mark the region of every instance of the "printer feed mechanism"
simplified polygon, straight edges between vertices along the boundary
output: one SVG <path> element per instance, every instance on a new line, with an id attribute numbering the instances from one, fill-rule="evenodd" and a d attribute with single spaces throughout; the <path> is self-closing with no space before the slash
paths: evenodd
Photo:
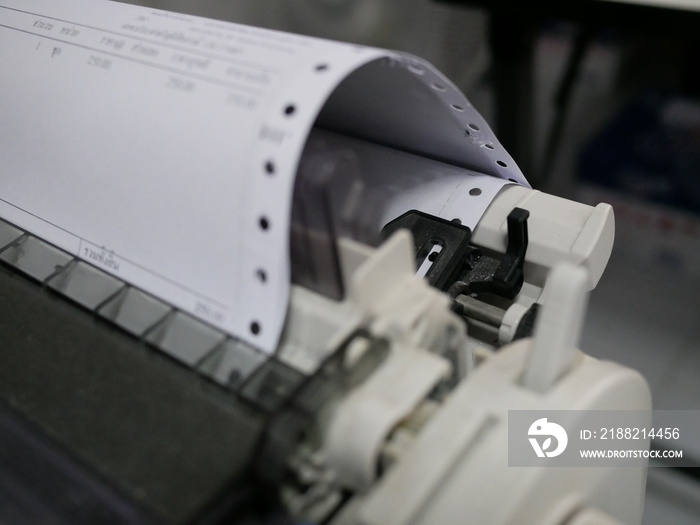
<path id="1" fill-rule="evenodd" d="M 428 64 L 402 53 L 330 42 L 111 2 L 83 0 L 0 0 L 0 129 L 0 480 L 0 521 L 15 524 L 142 524 L 515 525 L 639 524 L 647 466 L 549 467 L 549 457 L 531 467 L 510 466 L 513 439 L 528 445 L 528 432 L 510 436 L 513 412 L 560 410 L 574 423 L 595 409 L 638 411 L 641 427 L 649 416 L 650 396 L 644 379 L 631 369 L 594 359 L 577 349 L 588 295 L 600 279 L 612 250 L 615 224 L 610 205 L 588 206 L 533 190 L 464 95 Z"/>
<path id="2" fill-rule="evenodd" d="M 96 514 L 117 522 L 160 520 L 173 523 L 226 522 L 285 519 L 284 523 L 459 523 L 464 515 L 479 523 L 584 523 L 588 513 L 602 514 L 609 523 L 633 523 L 640 519 L 645 475 L 644 468 L 511 469 L 506 465 L 508 409 L 648 409 L 649 398 L 643 379 L 631 370 L 590 358 L 576 349 L 588 291 L 596 285 L 610 254 L 614 230 L 610 206 L 586 206 L 515 185 L 505 186 L 474 229 L 414 211 L 377 228 L 382 206 L 368 206 L 368 198 L 385 190 L 373 188 L 370 156 L 400 154 L 389 149 L 314 132 L 307 145 L 297 178 L 291 233 L 293 285 L 286 324 L 277 353 L 271 357 L 5 222 L 1 223 L 4 345 L 1 387 L 5 408 L 2 441 L 19 443 L 12 458 L 19 495 L 5 493 L 6 508 L 22 510 L 21 498 L 36 500 L 27 519 L 90 524 Z M 603 496 L 609 491 L 619 494 L 614 503 Z M 38 466 L 26 461 L 40 456 Z"/>

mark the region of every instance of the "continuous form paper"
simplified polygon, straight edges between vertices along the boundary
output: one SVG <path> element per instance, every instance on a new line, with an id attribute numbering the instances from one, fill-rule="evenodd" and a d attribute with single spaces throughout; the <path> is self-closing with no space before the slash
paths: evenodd
<path id="1" fill-rule="evenodd" d="M 0 0 L 0 216 L 86 261 L 267 352 L 274 352 L 284 323 L 290 284 L 288 234 L 292 189 L 296 168 L 307 136 L 321 109 L 324 126 L 443 160 L 479 172 L 469 176 L 484 177 L 483 193 L 462 210 L 450 204 L 449 215 L 473 227 L 503 184 L 527 182 L 480 117 L 452 84 L 425 62 L 400 53 L 303 37 L 102 0 Z M 427 194 L 431 210 L 442 208 Z"/>

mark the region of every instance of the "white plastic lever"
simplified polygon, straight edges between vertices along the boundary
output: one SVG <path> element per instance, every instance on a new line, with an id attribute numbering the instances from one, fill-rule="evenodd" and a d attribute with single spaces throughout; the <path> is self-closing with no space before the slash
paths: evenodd
<path id="1" fill-rule="evenodd" d="M 523 386 L 538 392 L 545 392 L 573 366 L 577 351 L 587 305 L 588 273 L 584 268 L 567 263 L 563 263 L 554 267 L 547 281 L 547 300 L 543 305 L 537 320 L 531 352 L 523 378 Z"/>

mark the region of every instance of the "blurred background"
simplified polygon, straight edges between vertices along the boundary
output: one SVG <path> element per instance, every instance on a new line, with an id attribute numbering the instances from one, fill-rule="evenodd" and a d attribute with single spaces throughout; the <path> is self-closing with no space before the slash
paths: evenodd
<path id="1" fill-rule="evenodd" d="M 153 0 L 133 3 L 275 29 L 407 51 L 431 61 L 457 84 L 485 117 L 535 188 L 588 203 L 609 202 L 615 209 L 617 228 L 616 245 L 608 269 L 592 298 L 581 348 L 597 357 L 616 360 L 641 371 L 650 382 L 656 409 L 700 409 L 700 120 L 700 15 L 700 0 L 647 0 L 618 2 L 599 0 L 539 1 L 456 0 L 446 3 L 424 0 Z M 644 525 L 666 522 L 680 525 L 700 523 L 700 469 L 650 468 Z M 684 443 L 684 457 L 700 458 L 700 443 Z"/>

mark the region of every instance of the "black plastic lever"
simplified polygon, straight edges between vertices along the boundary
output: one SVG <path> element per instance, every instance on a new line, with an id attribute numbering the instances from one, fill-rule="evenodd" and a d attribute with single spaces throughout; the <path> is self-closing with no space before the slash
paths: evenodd
<path id="1" fill-rule="evenodd" d="M 425 276 L 430 285 L 446 291 L 454 298 L 460 294 L 492 293 L 508 299 L 513 299 L 521 290 L 524 280 L 523 268 L 528 244 L 527 221 L 529 217 L 529 211 L 519 208 L 514 208 L 507 217 L 508 242 L 505 255 L 500 259 L 482 254 L 480 249 L 470 244 L 471 230 L 464 226 L 414 210 L 408 212 L 386 225 L 382 231 L 383 236 L 387 237 L 399 228 L 406 228 L 413 233 L 416 260 L 419 266 L 424 259 L 430 256 L 430 248 L 437 245 L 440 249 Z"/>
<path id="2" fill-rule="evenodd" d="M 524 280 L 523 267 L 528 244 L 528 232 L 527 221 L 530 211 L 519 208 L 514 208 L 507 217 L 508 242 L 505 255 L 493 276 L 492 284 L 494 293 L 510 299 L 514 298 L 520 292 Z"/>
<path id="3" fill-rule="evenodd" d="M 408 229 L 413 235 L 416 260 L 418 267 L 427 256 L 433 263 L 427 272 L 425 277 L 430 285 L 445 291 L 457 278 L 470 251 L 471 230 L 465 226 L 415 210 L 411 210 L 386 225 L 382 231 L 382 235 L 386 238 L 400 228 Z M 432 246 L 439 246 L 440 250 L 433 260 L 430 253 Z"/>
<path id="4" fill-rule="evenodd" d="M 501 259 L 483 254 L 479 248 L 473 248 L 465 261 L 465 270 L 462 274 L 448 289 L 448 294 L 455 298 L 459 295 L 490 293 L 512 300 L 521 290 L 524 280 L 523 268 L 528 244 L 528 237 L 527 220 L 529 216 L 529 211 L 519 208 L 514 208 L 507 217 L 508 239 L 506 252 Z"/>

